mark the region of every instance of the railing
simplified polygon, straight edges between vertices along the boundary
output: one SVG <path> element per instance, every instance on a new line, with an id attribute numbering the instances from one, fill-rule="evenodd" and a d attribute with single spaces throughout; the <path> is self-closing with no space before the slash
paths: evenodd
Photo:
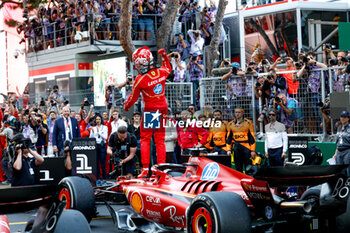
<path id="1" fill-rule="evenodd" d="M 110 18 L 102 19 L 101 14 L 89 14 L 69 19 L 71 27 L 67 23 L 61 26 L 56 22 L 46 25 L 42 25 L 35 28 L 35 33 L 34 37 L 28 38 L 29 47 L 29 52 L 36 52 L 42 50 L 51 49 L 87 41 L 93 44 L 97 41 L 104 40 L 119 40 L 120 36 L 120 32 L 118 24 L 120 19 L 116 17 L 116 14 L 111 14 Z M 146 41 L 148 40 L 155 41 L 155 33 L 160 25 L 163 16 L 156 14 L 145 14 L 132 20 L 132 38 L 135 42 L 139 40 Z M 139 30 L 140 25 L 149 30 L 150 34 L 145 33 Z M 85 17 L 85 21 L 78 22 L 81 17 Z M 145 22 L 144 20 L 145 16 L 152 20 Z"/>
<path id="2" fill-rule="evenodd" d="M 268 112 L 272 107 L 274 96 L 266 101 L 261 100 L 263 99 L 255 97 L 255 84 L 258 78 L 268 75 L 263 73 L 255 75 L 249 75 L 245 77 L 239 76 L 231 76 L 227 81 L 222 81 L 220 77 L 206 78 L 200 79 L 200 103 L 201 109 L 208 110 L 220 109 L 223 113 L 224 119 L 231 120 L 234 116 L 234 108 L 239 107 L 244 109 L 246 118 L 253 120 L 256 131 L 263 135 L 263 127 L 268 121 Z M 331 67 L 326 68 L 310 70 L 310 74 L 315 71 L 320 78 L 320 85 L 318 89 L 311 91 L 308 85 L 308 80 L 303 78 L 299 79 L 299 86 L 297 94 L 292 96 L 297 102 L 298 111 L 302 112 L 299 118 L 290 122 L 291 126 L 290 134 L 301 135 L 313 137 L 323 137 L 327 134 L 335 134 L 334 128 L 335 120 L 331 118 L 331 132 L 327 132 L 325 120 L 322 116 L 320 104 L 325 102 L 326 97 L 329 93 L 340 92 L 344 92 L 350 82 L 349 74 L 345 73 L 340 75 L 335 74 L 337 71 L 346 67 Z M 277 72 L 277 74 L 282 74 L 295 73 L 299 71 L 290 71 L 286 72 Z M 241 83 L 241 89 L 237 88 L 237 83 Z M 330 114 L 330 110 L 325 110 L 326 114 Z M 242 82 L 237 80 L 245 80 Z"/>

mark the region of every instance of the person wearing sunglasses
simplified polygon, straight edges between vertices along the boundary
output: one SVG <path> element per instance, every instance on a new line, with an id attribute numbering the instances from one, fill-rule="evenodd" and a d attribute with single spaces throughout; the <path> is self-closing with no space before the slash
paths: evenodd
<path id="1" fill-rule="evenodd" d="M 283 166 L 283 160 L 286 156 L 287 147 L 288 143 L 288 139 L 285 125 L 277 121 L 277 112 L 275 109 L 271 109 L 268 115 L 270 123 L 268 123 L 265 127 L 265 154 L 266 158 L 268 158 L 270 166 Z"/>

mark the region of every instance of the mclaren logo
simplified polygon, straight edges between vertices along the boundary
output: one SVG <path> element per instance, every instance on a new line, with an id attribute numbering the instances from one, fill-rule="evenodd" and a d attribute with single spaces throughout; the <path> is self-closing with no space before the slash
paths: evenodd
<path id="1" fill-rule="evenodd" d="M 77 154 L 77 159 L 76 157 L 77 162 L 80 162 L 80 166 L 77 166 L 77 173 L 80 174 L 88 174 L 92 173 L 92 167 L 88 165 L 88 157 L 84 154 Z"/>

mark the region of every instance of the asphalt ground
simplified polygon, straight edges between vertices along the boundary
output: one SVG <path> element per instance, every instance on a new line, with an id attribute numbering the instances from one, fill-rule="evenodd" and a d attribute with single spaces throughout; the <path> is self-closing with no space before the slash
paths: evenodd
<path id="1" fill-rule="evenodd" d="M 125 231 L 118 231 L 116 227 L 114 226 L 113 221 L 107 209 L 104 205 L 99 205 L 97 206 L 98 216 L 91 221 L 90 226 L 92 232 L 95 233 L 103 233 L 107 232 L 116 233 L 125 233 Z M 7 216 L 9 221 L 10 229 L 11 232 L 23 232 L 25 227 L 28 220 L 35 217 L 36 211 L 37 210 L 31 210 L 33 211 L 25 212 L 26 213 L 8 214 Z M 125 206 L 116 205 L 112 205 L 112 207 L 116 210 Z"/>

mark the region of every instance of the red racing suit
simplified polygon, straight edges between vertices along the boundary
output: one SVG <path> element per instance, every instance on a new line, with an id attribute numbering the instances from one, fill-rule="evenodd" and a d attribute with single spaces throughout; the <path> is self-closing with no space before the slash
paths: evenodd
<path id="1" fill-rule="evenodd" d="M 144 115 L 141 121 L 140 137 L 141 147 L 141 161 L 144 169 L 145 168 L 149 167 L 150 159 L 150 144 L 153 132 L 157 151 L 157 163 L 166 163 L 166 152 L 164 140 L 165 140 L 165 133 L 164 122 L 166 122 L 167 114 L 167 104 L 165 96 L 165 82 L 172 69 L 165 51 L 162 48 L 159 52 L 162 56 L 162 66 L 159 68 L 154 68 L 143 74 L 139 74 L 136 78 L 130 95 L 124 106 L 124 110 L 128 111 L 131 106 L 138 100 L 140 93 L 142 93 L 144 104 L 144 114 L 148 112 L 155 112 L 159 111 L 161 113 L 160 124 L 160 128 L 154 129 L 144 128 Z"/>

